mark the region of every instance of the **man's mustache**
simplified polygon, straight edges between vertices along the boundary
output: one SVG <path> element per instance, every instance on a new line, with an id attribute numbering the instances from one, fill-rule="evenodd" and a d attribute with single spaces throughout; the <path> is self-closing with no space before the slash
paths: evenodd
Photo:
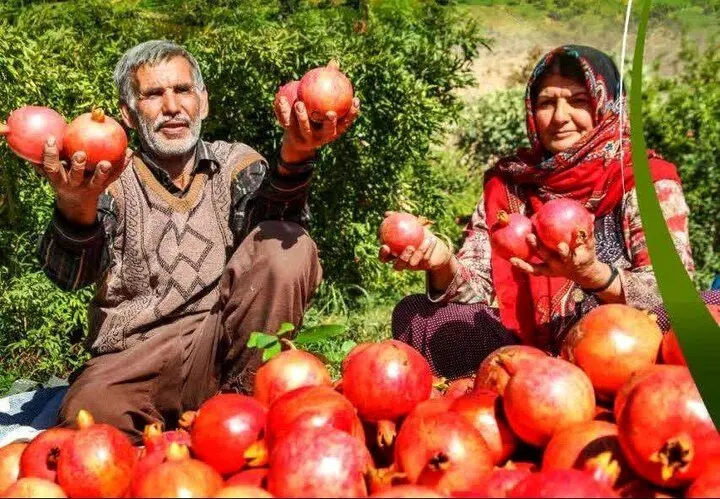
<path id="1" fill-rule="evenodd" d="M 187 117 L 174 117 L 169 119 L 164 119 L 158 123 L 152 129 L 157 132 L 163 127 L 169 124 L 178 125 L 191 126 L 191 120 Z"/>

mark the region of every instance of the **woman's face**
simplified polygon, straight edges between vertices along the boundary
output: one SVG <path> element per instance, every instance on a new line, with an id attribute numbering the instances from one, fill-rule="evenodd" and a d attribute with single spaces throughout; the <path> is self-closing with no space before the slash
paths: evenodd
<path id="1" fill-rule="evenodd" d="M 540 140 L 544 148 L 553 154 L 559 153 L 573 146 L 579 139 L 592 130 L 595 126 L 591 106 L 591 100 L 586 88 L 582 83 L 562 76 L 558 74 L 552 74 L 545 77 L 542 81 L 535 105 L 535 121 Z"/>

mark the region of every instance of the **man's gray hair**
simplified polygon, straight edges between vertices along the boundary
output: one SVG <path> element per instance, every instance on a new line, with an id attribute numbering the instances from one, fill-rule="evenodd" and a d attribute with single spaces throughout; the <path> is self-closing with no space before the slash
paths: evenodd
<path id="1" fill-rule="evenodd" d="M 197 89 L 201 91 L 205 89 L 204 83 L 199 65 L 194 57 L 182 46 L 166 40 L 150 40 L 137 45 L 128 50 L 121 58 L 115 68 L 113 77 L 119 92 L 120 101 L 126 104 L 130 109 L 135 110 L 136 99 L 135 78 L 135 71 L 141 66 L 146 64 L 153 65 L 170 59 L 177 56 L 182 56 L 190 63 L 194 82 Z"/>

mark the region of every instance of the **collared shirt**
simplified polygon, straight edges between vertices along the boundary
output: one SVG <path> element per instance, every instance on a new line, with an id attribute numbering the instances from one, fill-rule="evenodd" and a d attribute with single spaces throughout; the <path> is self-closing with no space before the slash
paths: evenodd
<path id="1" fill-rule="evenodd" d="M 98 214 L 96 223 L 91 226 L 80 226 L 69 221 L 56 208 L 53 216 L 39 242 L 38 255 L 42 268 L 51 280 L 64 290 L 75 290 L 98 282 L 111 262 L 111 250 L 117 225 L 117 207 L 114 199 L 109 193 L 103 193 L 98 200 Z M 314 158 L 298 164 L 281 164 L 293 174 L 281 175 L 278 171 L 278 166 L 281 161 L 279 156 L 267 166 L 264 162 L 258 161 L 248 166 L 246 174 L 236 176 L 231 187 L 232 202 L 229 223 L 234 239 L 234 249 L 258 223 L 267 220 L 281 220 L 292 221 L 307 227 L 310 217 L 307 203 L 314 166 Z M 145 153 L 138 151 L 140 157 L 164 188 L 175 196 L 183 197 L 188 190 L 178 188 L 167 173 Z M 207 168 L 211 172 L 220 165 L 204 141 L 200 140 L 197 145 L 192 175 Z"/>

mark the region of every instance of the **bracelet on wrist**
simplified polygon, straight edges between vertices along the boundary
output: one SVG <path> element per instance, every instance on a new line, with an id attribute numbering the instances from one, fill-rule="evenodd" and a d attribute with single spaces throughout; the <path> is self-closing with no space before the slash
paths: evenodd
<path id="1" fill-rule="evenodd" d="M 608 280 L 602 286 L 594 288 L 587 288 L 581 287 L 582 291 L 593 294 L 602 292 L 608 289 L 612 285 L 619 274 L 619 272 L 617 268 L 611 265 L 610 264 L 611 274 Z"/>

